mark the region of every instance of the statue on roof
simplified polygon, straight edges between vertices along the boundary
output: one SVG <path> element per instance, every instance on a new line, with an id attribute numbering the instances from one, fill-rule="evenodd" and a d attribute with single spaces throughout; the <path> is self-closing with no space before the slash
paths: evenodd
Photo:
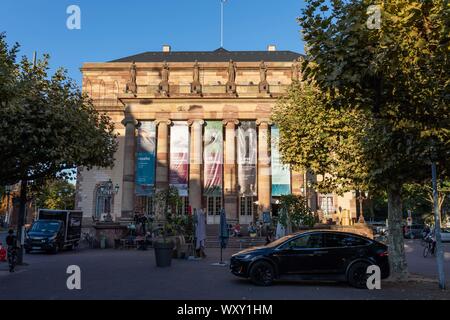
<path id="1" fill-rule="evenodd" d="M 136 81 L 137 75 L 137 70 L 135 62 L 133 61 L 131 66 L 130 69 L 130 79 L 128 83 L 127 81 L 126 88 L 126 93 L 131 93 L 136 94 L 137 92 L 137 85 Z"/>

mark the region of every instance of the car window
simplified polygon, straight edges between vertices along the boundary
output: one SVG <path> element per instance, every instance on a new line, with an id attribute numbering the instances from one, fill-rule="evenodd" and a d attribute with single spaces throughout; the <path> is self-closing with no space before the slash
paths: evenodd
<path id="1" fill-rule="evenodd" d="M 369 242 L 365 239 L 349 235 L 344 234 L 340 234 L 328 233 L 330 234 L 325 234 L 325 247 L 335 248 L 336 247 L 348 247 L 361 246 L 369 244 Z"/>
<path id="2" fill-rule="evenodd" d="M 304 249 L 315 248 L 319 248 L 323 247 L 323 241 L 322 234 L 316 233 L 314 234 L 310 234 L 304 235 L 290 241 L 283 246 L 284 249 Z"/>

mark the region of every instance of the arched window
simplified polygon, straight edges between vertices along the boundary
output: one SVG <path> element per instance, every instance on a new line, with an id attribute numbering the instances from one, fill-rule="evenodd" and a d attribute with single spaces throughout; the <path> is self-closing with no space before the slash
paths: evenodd
<path id="1" fill-rule="evenodd" d="M 110 182 L 102 182 L 97 185 L 94 192 L 95 210 L 94 209 L 93 219 L 96 221 L 100 221 L 103 215 L 107 215 L 111 217 L 112 213 L 113 204 L 114 196 L 114 192 L 111 192 L 111 187 L 109 186 Z"/>

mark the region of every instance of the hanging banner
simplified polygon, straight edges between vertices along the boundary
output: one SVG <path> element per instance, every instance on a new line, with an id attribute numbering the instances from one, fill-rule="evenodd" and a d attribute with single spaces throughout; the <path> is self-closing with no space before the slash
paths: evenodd
<path id="1" fill-rule="evenodd" d="M 189 156 L 189 127 L 187 121 L 174 121 L 171 128 L 170 139 L 170 168 L 169 181 L 170 185 L 177 188 L 180 196 L 184 197 L 188 196 Z"/>
<path id="2" fill-rule="evenodd" d="M 136 161 L 136 177 L 135 181 L 136 187 L 136 195 L 141 196 L 150 196 L 154 193 L 155 181 L 155 167 L 156 145 L 156 126 L 154 122 L 142 122 L 140 127 L 138 130 L 137 146 Z"/>
<path id="3" fill-rule="evenodd" d="M 257 158 L 257 139 L 256 122 L 252 121 L 242 121 L 238 129 L 238 160 L 238 179 L 239 193 L 244 196 L 256 196 Z"/>
<path id="4" fill-rule="evenodd" d="M 208 121 L 205 127 L 204 140 L 204 196 L 222 196 L 223 167 L 223 125 L 222 121 Z"/>
<path id="5" fill-rule="evenodd" d="M 272 196 L 276 196 L 287 195 L 291 193 L 291 176 L 290 169 L 289 165 L 284 165 L 281 161 L 279 149 L 279 129 L 274 126 L 271 129 L 271 151 L 272 173 Z"/>

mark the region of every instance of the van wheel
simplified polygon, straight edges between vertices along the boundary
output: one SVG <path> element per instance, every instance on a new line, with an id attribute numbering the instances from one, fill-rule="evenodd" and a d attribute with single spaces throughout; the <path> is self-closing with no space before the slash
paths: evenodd
<path id="1" fill-rule="evenodd" d="M 352 265 L 348 271 L 347 276 L 348 281 L 350 285 L 356 288 L 363 289 L 367 289 L 367 278 L 368 280 L 369 276 L 371 275 L 367 274 L 367 269 L 369 266 L 369 264 L 364 262 L 357 262 Z"/>
<path id="2" fill-rule="evenodd" d="M 256 262 L 251 268 L 249 274 L 251 281 L 255 284 L 259 286 L 268 286 L 272 285 L 275 276 L 274 269 L 271 264 L 265 261 L 259 261 L 261 262 Z"/>

